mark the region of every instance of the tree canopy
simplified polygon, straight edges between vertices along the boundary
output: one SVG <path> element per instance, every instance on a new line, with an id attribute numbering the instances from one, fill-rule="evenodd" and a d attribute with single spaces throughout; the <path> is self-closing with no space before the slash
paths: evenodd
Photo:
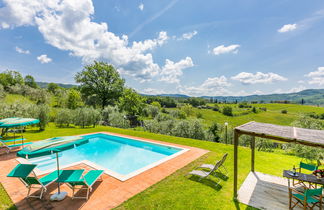
<path id="1" fill-rule="evenodd" d="M 84 96 L 89 97 L 97 96 L 101 104 L 102 108 L 108 105 L 113 105 L 118 99 L 122 94 L 124 87 L 124 81 L 114 67 L 104 62 L 99 62 L 95 61 L 94 64 L 89 65 L 85 66 L 83 70 L 77 73 L 75 77 L 75 81 L 80 84 L 81 92 Z"/>

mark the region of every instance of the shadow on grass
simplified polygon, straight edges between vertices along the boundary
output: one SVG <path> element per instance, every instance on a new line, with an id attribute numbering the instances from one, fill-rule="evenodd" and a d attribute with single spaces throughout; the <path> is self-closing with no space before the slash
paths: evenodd
<path id="1" fill-rule="evenodd" d="M 217 191 L 218 191 L 222 189 L 222 186 L 218 183 L 209 178 L 201 179 L 198 178 L 200 177 L 192 176 L 188 178 L 192 181 L 198 182 L 214 189 Z"/>
<path id="2" fill-rule="evenodd" d="M 222 173 L 217 171 L 218 172 L 214 172 L 212 175 L 217 177 L 223 180 L 223 181 L 227 181 L 229 178 L 229 177 Z"/>

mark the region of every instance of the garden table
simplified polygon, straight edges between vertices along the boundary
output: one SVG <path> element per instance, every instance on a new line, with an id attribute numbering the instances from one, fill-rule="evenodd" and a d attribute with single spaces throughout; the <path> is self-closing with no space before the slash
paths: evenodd
<path id="1" fill-rule="evenodd" d="M 289 178 L 288 179 L 288 187 L 290 187 L 290 179 L 297 180 L 304 182 L 312 183 L 314 184 L 323 185 L 324 187 L 324 178 L 320 178 L 320 179 L 315 176 L 316 175 L 300 173 L 296 172 L 296 175 L 293 175 L 293 172 L 289 170 L 284 170 L 283 173 L 283 177 Z"/>

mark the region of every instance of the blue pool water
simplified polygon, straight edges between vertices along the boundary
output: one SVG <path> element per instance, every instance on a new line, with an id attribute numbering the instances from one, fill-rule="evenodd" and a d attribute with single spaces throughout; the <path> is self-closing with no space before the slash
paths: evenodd
<path id="1" fill-rule="evenodd" d="M 93 134 L 86 137 L 91 137 L 88 143 L 72 149 L 59 153 L 59 161 L 61 166 L 72 164 L 79 161 L 86 160 L 90 161 L 104 168 L 118 173 L 122 175 L 126 175 L 164 158 L 174 154 L 182 150 L 182 149 L 146 142 L 115 136 L 104 134 Z M 50 155 L 39 158 L 30 159 L 30 162 L 37 164 L 37 168 L 43 171 L 56 168 L 56 159 L 55 155 Z"/>

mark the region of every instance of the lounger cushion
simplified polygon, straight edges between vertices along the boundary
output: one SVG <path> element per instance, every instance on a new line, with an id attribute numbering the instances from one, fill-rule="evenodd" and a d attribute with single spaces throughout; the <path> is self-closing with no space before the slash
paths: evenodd
<path id="1" fill-rule="evenodd" d="M 189 174 L 194 175 L 201 176 L 199 177 L 204 177 L 208 176 L 208 172 L 203 171 L 199 170 L 194 170 L 190 172 L 189 173 Z"/>
<path id="2" fill-rule="evenodd" d="M 73 186 L 80 185 L 85 185 L 92 186 L 97 179 L 101 176 L 104 171 L 102 170 L 90 170 L 80 181 L 76 182 L 70 182 L 69 184 Z"/>
<path id="3" fill-rule="evenodd" d="M 203 164 L 199 167 L 202 168 L 207 168 L 211 170 L 216 166 L 212 164 Z"/>

